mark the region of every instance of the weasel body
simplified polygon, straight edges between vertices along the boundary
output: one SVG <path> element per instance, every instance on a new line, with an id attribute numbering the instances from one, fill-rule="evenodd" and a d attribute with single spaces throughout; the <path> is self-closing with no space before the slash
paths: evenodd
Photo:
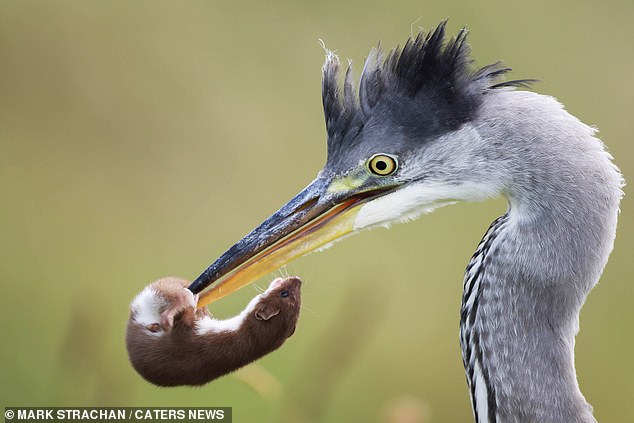
<path id="1" fill-rule="evenodd" d="M 130 361 L 139 374 L 150 382 L 160 386 L 201 385 L 238 369 L 258 359 L 280 347 L 294 332 L 299 314 L 301 299 L 301 281 L 297 276 L 284 279 L 279 278 L 273 281 L 265 292 L 255 297 L 239 315 L 226 320 L 214 319 L 205 308 L 196 310 L 196 298 L 187 288 L 189 281 L 176 278 L 166 278 L 160 279 L 147 286 L 132 302 L 126 337 L 126 344 Z"/>

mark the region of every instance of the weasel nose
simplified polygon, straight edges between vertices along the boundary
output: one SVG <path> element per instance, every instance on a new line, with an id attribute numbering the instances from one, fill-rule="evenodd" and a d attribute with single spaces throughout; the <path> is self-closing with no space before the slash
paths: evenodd
<path id="1" fill-rule="evenodd" d="M 297 287 L 301 286 L 302 282 L 300 278 L 298 277 L 290 277 L 289 280 L 292 284 L 299 286 Z"/>
<path id="2" fill-rule="evenodd" d="M 275 289 L 280 287 L 285 284 L 286 284 L 292 287 L 300 287 L 301 285 L 301 281 L 299 277 L 295 277 L 282 278 L 278 278 L 271 282 L 269 289 Z"/>

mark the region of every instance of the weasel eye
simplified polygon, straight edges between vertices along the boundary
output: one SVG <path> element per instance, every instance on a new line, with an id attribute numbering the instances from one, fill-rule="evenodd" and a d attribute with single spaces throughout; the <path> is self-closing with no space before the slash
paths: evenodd
<path id="1" fill-rule="evenodd" d="M 155 333 L 159 331 L 161 327 L 160 326 L 158 323 L 153 323 L 151 324 L 146 326 L 146 329 L 153 333 Z"/>
<path id="2" fill-rule="evenodd" d="M 281 297 L 285 297 L 284 298 L 289 296 L 289 292 L 285 290 L 283 291 L 281 291 L 280 294 Z"/>
<path id="3" fill-rule="evenodd" d="M 385 154 L 374 154 L 368 161 L 368 167 L 371 172 L 379 176 L 387 176 L 395 172 L 398 168 L 398 163 L 395 157 Z"/>

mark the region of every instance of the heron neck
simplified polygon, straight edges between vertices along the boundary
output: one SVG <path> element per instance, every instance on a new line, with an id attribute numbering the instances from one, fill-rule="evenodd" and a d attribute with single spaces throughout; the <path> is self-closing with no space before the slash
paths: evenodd
<path id="1" fill-rule="evenodd" d="M 594 422 L 591 411 L 578 387 L 574 366 L 574 337 L 578 330 L 578 316 L 582 301 L 568 292 L 575 287 L 562 280 L 546 280 L 517 265 L 516 258 L 527 238 L 521 238 L 510 211 L 492 224 L 470 264 L 465 279 L 461 321 L 461 344 L 474 407 L 478 422 Z"/>
<path id="2" fill-rule="evenodd" d="M 481 137 L 497 150 L 488 152 L 500 160 L 499 167 L 505 176 L 502 192 L 509 199 L 509 209 L 506 215 L 494 222 L 475 253 L 466 271 L 461 318 L 461 344 L 475 411 L 479 422 L 595 422 L 591 408 L 579 390 L 574 365 L 574 341 L 578 328 L 579 312 L 589 292 L 599 279 L 614 242 L 621 183 L 620 174 L 592 130 L 568 114 L 552 99 L 528 93 L 521 95 L 525 101 L 512 103 L 506 96 L 520 93 L 505 93 L 495 112 L 483 110 L 483 121 L 490 120 L 479 128 Z M 532 142 L 516 143 L 508 141 L 523 132 Z M 529 112 L 541 125 L 519 121 Z M 538 109 L 544 116 L 536 116 Z"/>

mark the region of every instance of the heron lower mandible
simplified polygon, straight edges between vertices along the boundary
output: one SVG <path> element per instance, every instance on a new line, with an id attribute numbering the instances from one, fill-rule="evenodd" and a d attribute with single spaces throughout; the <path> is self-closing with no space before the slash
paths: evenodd
<path id="1" fill-rule="evenodd" d="M 508 211 L 491 225 L 467 267 L 461 308 L 460 339 L 475 418 L 479 422 L 594 422 L 591 408 L 579 390 L 574 367 L 574 339 L 578 329 L 578 315 L 587 295 L 598 280 L 613 247 L 623 179 L 593 128 L 573 117 L 552 97 L 514 89 L 531 81 L 499 81 L 510 69 L 497 63 L 472 72 L 464 28 L 453 40 L 445 41 L 445 21 L 434 30 L 409 39 L 402 49 L 391 50 L 384 59 L 381 50 L 373 48 L 365 62 L 357 93 L 348 67 L 342 89 L 338 83 L 339 59 L 329 51 L 323 69 L 322 93 L 328 139 L 326 166 L 305 189 L 224 254 L 189 286 L 194 293 L 201 293 L 199 307 L 228 294 L 296 258 L 350 234 L 368 228 L 407 221 L 456 201 L 477 201 L 501 195 L 508 199 Z M 200 292 L 213 283 L 214 289 Z"/>

